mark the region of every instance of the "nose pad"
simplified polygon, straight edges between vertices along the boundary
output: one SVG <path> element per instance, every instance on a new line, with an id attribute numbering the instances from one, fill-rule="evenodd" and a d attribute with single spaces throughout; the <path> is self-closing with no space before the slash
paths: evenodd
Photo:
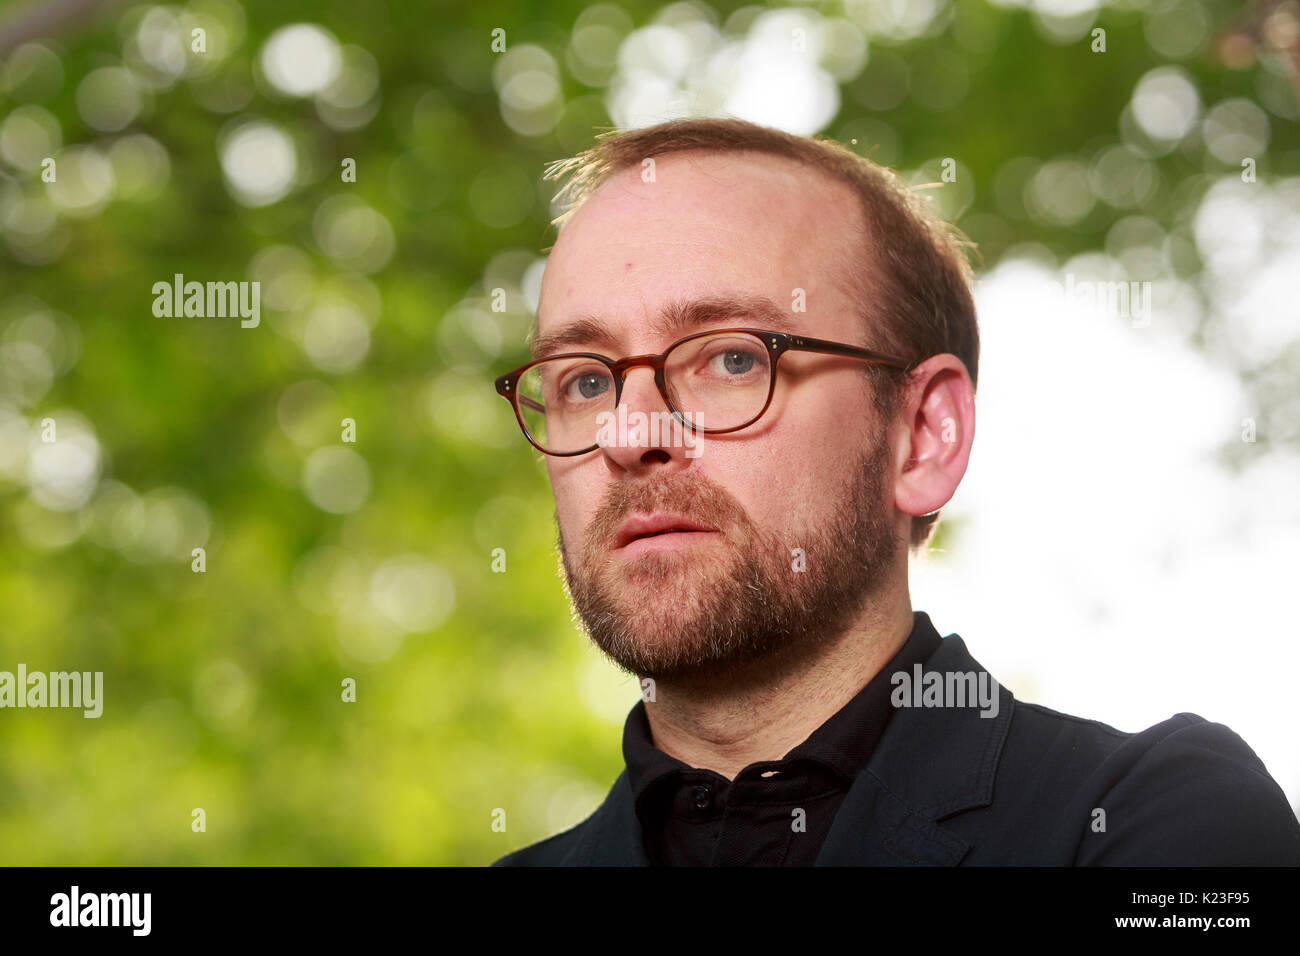
<path id="1" fill-rule="evenodd" d="M 653 437 L 659 430 L 650 427 L 652 415 L 671 416 L 670 411 L 664 401 L 654 377 L 654 370 L 647 367 L 624 370 L 623 385 L 616 413 L 620 440 L 624 447 L 649 448 Z M 644 372 L 634 380 L 631 376 L 633 372 Z"/>
<path id="2" fill-rule="evenodd" d="M 696 458 L 701 454 L 700 442 L 672 413 L 659 387 L 654 368 L 637 365 L 623 371 L 619 402 L 613 413 L 605 413 L 608 417 L 597 442 L 611 459 L 625 468 L 634 468 L 654 460 L 665 464 L 680 458 Z M 646 375 L 631 377 L 627 372 L 644 367 Z"/>

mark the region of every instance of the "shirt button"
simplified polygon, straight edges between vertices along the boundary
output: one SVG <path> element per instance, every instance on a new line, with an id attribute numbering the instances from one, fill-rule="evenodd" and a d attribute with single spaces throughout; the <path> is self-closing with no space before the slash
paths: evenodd
<path id="1" fill-rule="evenodd" d="M 711 804 L 711 800 L 712 792 L 710 787 L 706 785 L 699 785 L 694 788 L 693 795 L 695 808 L 702 810 L 707 809 Z"/>

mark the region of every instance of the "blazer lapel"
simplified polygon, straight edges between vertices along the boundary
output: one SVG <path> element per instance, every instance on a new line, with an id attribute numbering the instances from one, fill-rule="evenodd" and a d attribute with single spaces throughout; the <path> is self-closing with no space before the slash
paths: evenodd
<path id="1" fill-rule="evenodd" d="M 1015 698 L 998 684 L 998 714 L 982 718 L 979 707 L 898 707 L 868 764 L 848 792 L 814 865 L 821 866 L 868 865 L 958 865 L 969 849 L 969 844 L 943 829 L 938 821 L 952 814 L 991 803 L 998 759 L 1009 729 Z M 954 672 L 988 673 L 968 652 L 960 638 L 954 635 L 947 637 L 925 666 L 925 671 Z"/>
<path id="2" fill-rule="evenodd" d="M 641 827 L 635 809 L 626 767 L 616 780 L 605 800 L 582 829 L 582 837 L 575 851 L 574 866 L 649 866 L 650 862 L 643 846 Z"/>

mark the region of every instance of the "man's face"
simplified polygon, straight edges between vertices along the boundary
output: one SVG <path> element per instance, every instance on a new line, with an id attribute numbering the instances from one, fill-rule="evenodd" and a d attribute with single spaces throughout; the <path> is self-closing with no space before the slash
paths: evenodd
<path id="1" fill-rule="evenodd" d="M 547 458 L 568 585 L 577 610 L 597 645 L 630 672 L 666 681 L 714 683 L 741 676 L 749 665 L 771 669 L 810 652 L 849 621 L 865 597 L 898 571 L 901 525 L 892 505 L 892 460 L 883 425 L 873 411 L 860 360 L 792 351 L 782 357 L 772 405 L 757 423 L 734 434 L 706 435 L 697 456 L 689 447 L 608 445 L 582 456 Z M 547 264 L 539 309 L 539 339 L 561 333 L 582 317 L 595 318 L 611 339 L 567 342 L 550 351 L 596 351 L 614 358 L 660 352 L 680 336 L 710 328 L 770 327 L 853 344 L 863 342 L 863 303 L 853 300 L 845 277 L 846 255 L 859 247 L 860 216 L 850 190 L 787 160 L 755 154 L 710 154 L 696 151 L 658 157 L 654 182 L 643 182 L 637 167 L 606 182 L 565 226 Z M 721 296 L 765 297 L 775 304 L 779 317 L 736 314 L 667 333 L 652 328 L 666 306 Z M 629 370 L 620 399 L 630 413 L 667 413 L 649 367 Z M 663 525 L 686 525 L 698 530 L 661 534 Z"/>

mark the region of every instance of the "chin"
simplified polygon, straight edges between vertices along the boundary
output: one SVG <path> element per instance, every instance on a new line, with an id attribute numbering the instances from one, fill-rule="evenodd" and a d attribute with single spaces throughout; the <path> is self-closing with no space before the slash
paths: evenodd
<path id="1" fill-rule="evenodd" d="M 654 609 L 654 616 L 671 623 L 681 621 L 682 616 L 699 613 L 704 597 L 722 584 L 727 578 L 717 561 L 709 562 L 692 555 L 672 554 L 648 554 L 620 566 L 608 567 L 602 577 L 602 589 L 617 601 L 625 615 L 637 618 L 639 612 Z"/>

